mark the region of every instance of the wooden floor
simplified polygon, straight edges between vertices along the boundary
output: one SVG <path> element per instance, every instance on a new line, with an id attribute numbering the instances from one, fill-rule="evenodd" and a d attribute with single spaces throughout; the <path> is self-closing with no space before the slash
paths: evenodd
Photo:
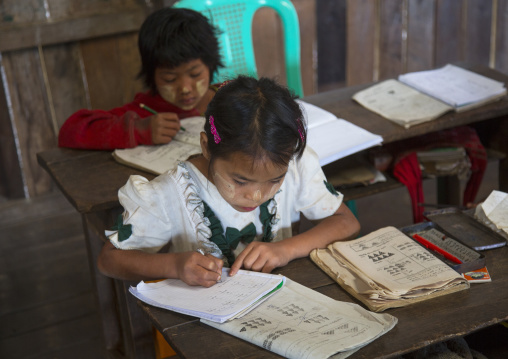
<path id="1" fill-rule="evenodd" d="M 100 326 L 96 312 L 80 216 L 60 194 L 30 200 L 0 202 L 0 359 L 54 358 L 106 358 L 100 336 Z M 402 188 L 356 202 L 364 234 L 385 225 L 403 226 L 412 223 L 407 191 Z M 466 337 L 471 347 L 476 348 L 490 359 L 508 359 L 508 328 L 497 325 Z M 497 169 L 491 165 L 478 198 L 483 199 L 496 187 Z M 428 181 L 423 184 L 427 202 L 435 202 L 434 183 Z"/>
<path id="2" fill-rule="evenodd" d="M 105 358 L 100 334 L 98 316 L 96 312 L 80 214 L 60 195 L 55 195 L 28 201 L 9 201 L 0 204 L 0 358 L 6 359 L 37 358 Z"/>

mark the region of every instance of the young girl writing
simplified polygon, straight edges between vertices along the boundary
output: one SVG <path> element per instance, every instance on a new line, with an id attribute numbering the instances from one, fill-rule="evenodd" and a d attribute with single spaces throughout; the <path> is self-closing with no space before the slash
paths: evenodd
<path id="1" fill-rule="evenodd" d="M 202 14 L 188 9 L 164 8 L 149 15 L 140 29 L 138 43 L 142 66 L 140 74 L 149 90 L 143 93 L 138 93 L 132 102 L 109 111 L 82 109 L 70 116 L 60 129 L 59 136 L 59 146 L 63 147 L 110 150 L 118 148 L 128 148 L 140 145 L 151 145 L 169 143 L 180 129 L 180 120 L 188 117 L 202 115 L 216 90 L 216 86 L 209 86 L 213 76 L 222 65 L 220 58 L 216 35 L 217 31 Z"/>
<path id="2" fill-rule="evenodd" d="M 104 245 L 98 261 L 99 269 L 108 276 L 131 280 L 169 278 L 178 278 L 191 285 L 211 286 L 219 280 L 223 264 L 231 267 L 230 275 L 234 275 L 240 268 L 268 273 L 294 259 L 307 256 L 313 248 L 322 248 L 334 241 L 354 238 L 359 233 L 359 223 L 343 202 L 343 197 L 327 183 L 314 151 L 306 146 L 306 131 L 301 109 L 287 89 L 266 78 L 258 80 L 242 76 L 221 87 L 207 108 L 205 128 L 200 137 L 202 153 L 182 163 L 173 170 L 161 175 L 150 182 L 140 176 L 131 176 L 128 182 L 119 192 L 119 199 L 125 210 L 115 232 L 109 233 L 109 241 Z M 300 220 L 300 213 L 318 224 L 304 233 L 292 233 L 292 224 Z"/>

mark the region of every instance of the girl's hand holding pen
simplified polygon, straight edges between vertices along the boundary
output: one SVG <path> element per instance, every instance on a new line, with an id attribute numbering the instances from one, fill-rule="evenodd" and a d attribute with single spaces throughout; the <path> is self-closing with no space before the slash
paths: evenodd
<path id="1" fill-rule="evenodd" d="M 150 117 L 150 124 L 153 144 L 165 144 L 170 142 L 176 135 L 180 130 L 185 131 L 185 129 L 180 125 L 180 121 L 176 113 L 168 112 L 159 113 L 144 104 L 138 105 L 154 115 Z"/>
<path id="2" fill-rule="evenodd" d="M 154 115 L 150 117 L 150 124 L 151 128 L 152 140 L 153 144 L 165 144 L 170 142 L 176 135 L 180 129 L 180 121 L 178 117 L 175 113 L 171 113 L 159 113 Z"/>
<path id="3" fill-rule="evenodd" d="M 221 278 L 223 263 L 222 259 L 217 258 L 209 254 L 200 253 L 196 251 L 188 252 L 180 253 L 177 257 L 178 259 L 176 264 L 177 268 L 178 277 L 183 281 L 189 285 L 197 285 L 205 287 L 210 287 L 217 283 Z"/>

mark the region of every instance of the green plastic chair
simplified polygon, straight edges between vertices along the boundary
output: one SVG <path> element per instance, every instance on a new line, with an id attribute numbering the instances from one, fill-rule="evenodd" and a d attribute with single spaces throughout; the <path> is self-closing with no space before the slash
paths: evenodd
<path id="1" fill-rule="evenodd" d="M 300 37 L 298 17 L 293 4 L 288 0 L 180 0 L 172 6 L 183 8 L 188 8 L 199 12 L 206 16 L 222 33 L 219 39 L 219 45 L 225 67 L 220 69 L 213 82 L 221 82 L 241 74 L 257 77 L 257 70 L 255 60 L 252 37 L 252 23 L 255 12 L 262 7 L 269 7 L 276 11 L 281 18 L 284 35 L 284 49 L 287 81 L 288 87 L 297 95 L 303 98 L 303 92 L 301 80 L 300 51 Z"/>

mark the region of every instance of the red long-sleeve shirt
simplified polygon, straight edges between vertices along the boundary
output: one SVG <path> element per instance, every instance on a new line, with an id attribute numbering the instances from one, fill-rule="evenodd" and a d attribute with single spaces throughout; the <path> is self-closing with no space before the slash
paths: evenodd
<path id="1" fill-rule="evenodd" d="M 177 114 L 180 119 L 201 115 L 196 109 L 185 111 L 164 100 L 160 95 L 154 95 L 149 91 L 144 93 L 138 93 L 132 102 L 108 111 L 82 109 L 70 116 L 62 126 L 59 132 L 58 143 L 59 147 L 65 147 L 83 149 L 110 150 L 135 147 L 139 145 L 153 145 L 149 118 L 153 114 L 139 106 L 142 103 L 158 112 L 172 112 Z"/>

